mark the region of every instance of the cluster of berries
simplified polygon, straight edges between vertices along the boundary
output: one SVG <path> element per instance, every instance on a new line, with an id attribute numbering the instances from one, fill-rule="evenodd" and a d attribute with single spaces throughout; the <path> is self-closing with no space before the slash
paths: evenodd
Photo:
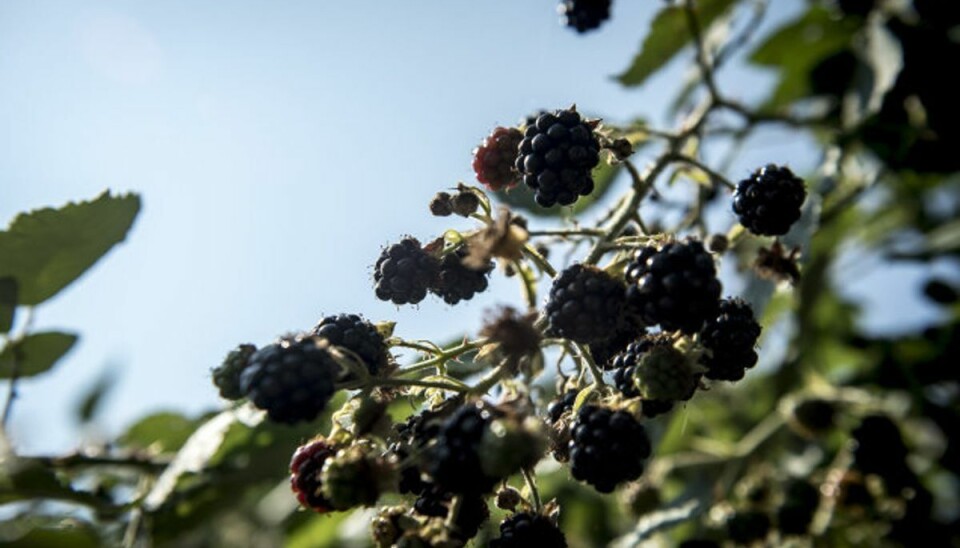
<path id="1" fill-rule="evenodd" d="M 440 297 L 448 304 L 456 304 L 463 300 L 469 300 L 476 294 L 485 290 L 488 285 L 488 276 L 494 267 L 491 261 L 478 270 L 463 263 L 469 249 L 465 245 L 443 252 L 434 252 L 422 247 L 417 239 L 409 237 L 384 249 L 376 262 L 374 276 L 376 297 L 397 304 L 418 304 L 430 292 Z"/>

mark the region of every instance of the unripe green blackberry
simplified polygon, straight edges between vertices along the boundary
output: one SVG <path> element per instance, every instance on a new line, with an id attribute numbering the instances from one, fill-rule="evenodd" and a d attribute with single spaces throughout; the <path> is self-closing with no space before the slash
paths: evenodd
<path id="1" fill-rule="evenodd" d="M 739 512 L 729 517 L 726 523 L 726 528 L 729 539 L 739 544 L 749 544 L 763 539 L 767 536 L 771 525 L 769 516 L 766 513 L 758 511 L 746 511 Z"/>
<path id="2" fill-rule="evenodd" d="M 554 280 L 546 307 L 546 314 L 551 334 L 578 342 L 587 343 L 604 340 L 618 327 L 624 308 L 624 285 L 599 268 L 587 265 L 576 264 L 566 269 Z"/>
<path id="3" fill-rule="evenodd" d="M 762 330 L 755 318 L 751 306 L 744 300 L 736 298 L 720 300 L 718 313 L 713 317 L 709 318 L 701 331 L 701 342 L 710 351 L 702 358 L 707 370 L 704 375 L 709 379 L 735 381 L 743 378 L 745 370 L 754 366 L 758 358 L 754 348 Z"/>
<path id="4" fill-rule="evenodd" d="M 361 361 L 371 375 L 375 375 L 385 367 L 389 360 L 389 356 L 384 338 L 372 323 L 355 314 L 341 314 L 323 317 L 311 331 L 312 335 L 325 339 L 335 346 L 341 347 L 355 354 Z"/>
<path id="5" fill-rule="evenodd" d="M 788 167 L 769 164 L 757 170 L 748 178 L 742 180 L 737 184 L 733 197 L 733 210 L 737 215 L 741 224 L 754 234 L 774 236 L 786 234 L 790 228 L 801 216 L 801 207 L 805 199 L 806 193 L 803 180 L 795 176 Z"/>
<path id="6" fill-rule="evenodd" d="M 626 269 L 627 293 L 631 310 L 635 311 L 646 325 L 660 324 L 664 331 L 678 330 L 690 334 L 698 332 L 704 322 L 715 315 L 718 309 L 721 289 L 712 257 L 699 240 L 689 239 L 668 243 L 659 248 L 647 247 L 639 249 Z"/>
<path id="7" fill-rule="evenodd" d="M 581 34 L 597 28 L 610 17 L 610 9 L 612 0 L 564 0 L 557 9 L 562 15 L 563 24 L 574 29 Z"/>
<path id="8" fill-rule="evenodd" d="M 327 349 L 325 340 L 312 337 L 283 338 L 279 342 L 263 347 L 251 356 L 249 364 L 241 376 L 241 389 L 255 406 L 266 411 L 272 421 L 291 423 L 313 420 L 323 411 L 335 391 L 335 383 L 342 369 Z"/>
<path id="9" fill-rule="evenodd" d="M 382 493 L 390 490 L 395 482 L 394 467 L 389 461 L 373 453 L 373 448 L 367 444 L 360 443 L 341 449 L 333 456 L 328 458 L 324 464 L 321 473 L 321 489 L 324 497 L 335 510 L 346 510 L 357 507 L 374 505 Z"/>
<path id="10" fill-rule="evenodd" d="M 614 372 L 613 378 L 616 388 L 627 398 L 634 398 L 642 396 L 635 381 L 635 369 L 645 354 L 655 347 L 659 346 L 672 347 L 672 337 L 662 334 L 646 335 L 639 338 L 611 360 L 611 366 Z M 641 412 L 644 417 L 651 418 L 667 412 L 673 408 L 675 402 L 671 400 L 657 400 L 648 398 L 643 400 L 641 406 Z"/>
<path id="11" fill-rule="evenodd" d="M 336 449 L 326 440 L 322 438 L 317 438 L 297 448 L 291 459 L 290 468 L 291 475 L 290 479 L 291 487 L 301 505 L 320 513 L 330 512 L 334 509 L 332 503 L 323 496 L 321 473 L 325 462 L 336 453 Z"/>
<path id="12" fill-rule="evenodd" d="M 429 288 L 431 292 L 441 297 L 447 304 L 454 305 L 463 300 L 471 300 L 475 294 L 485 291 L 488 286 L 488 276 L 495 266 L 493 262 L 489 262 L 485 268 L 478 270 L 473 269 L 463 264 L 463 258 L 469 254 L 466 246 L 462 246 L 455 251 L 444 256 L 440 264 L 439 272 L 434 282 Z"/>
<path id="13" fill-rule="evenodd" d="M 218 389 L 221 397 L 228 400 L 236 400 L 243 397 L 240 382 L 240 378 L 243 371 L 248 366 L 250 357 L 257 351 L 256 347 L 251 344 L 242 344 L 227 354 L 221 365 L 212 370 L 213 382 Z"/>
<path id="14" fill-rule="evenodd" d="M 569 445 L 571 473 L 575 479 L 589 483 L 600 493 L 610 493 L 619 484 L 639 478 L 645 466 L 645 461 L 651 452 L 650 442 L 645 429 L 633 416 L 624 411 L 615 411 L 594 405 L 584 405 L 579 411 L 572 428 L 572 439 Z"/>
<path id="15" fill-rule="evenodd" d="M 643 400 L 678 401 L 685 401 L 691 399 L 698 387 L 702 372 L 695 362 L 690 359 L 683 352 L 672 346 L 658 345 L 643 354 L 633 371 L 634 382 Z"/>
<path id="16" fill-rule="evenodd" d="M 567 543 L 565 537 L 555 523 L 547 517 L 538 513 L 520 512 L 507 517 L 500 525 L 500 536 L 490 542 L 489 548 L 567 548 Z"/>
<path id="17" fill-rule="evenodd" d="M 484 432 L 478 449 L 480 453 L 483 472 L 490 477 L 505 478 L 524 469 L 530 469 L 540 460 L 547 448 L 548 438 L 546 428 L 540 420 L 533 416 L 523 416 L 508 415 L 492 420 Z"/>
<path id="18" fill-rule="evenodd" d="M 396 304 L 417 304 L 425 298 L 429 287 L 435 282 L 440 266 L 439 261 L 422 249 L 418 240 L 409 237 L 384 249 L 376 262 L 374 276 L 376 297 L 381 300 L 390 301 Z"/>
<path id="19" fill-rule="evenodd" d="M 513 187 L 519 182 L 520 176 L 515 165 L 518 153 L 518 147 L 523 137 L 521 131 L 515 128 L 498 127 L 485 139 L 483 144 L 474 150 L 473 168 L 479 181 L 492 191 L 499 191 Z"/>
<path id="20" fill-rule="evenodd" d="M 599 162 L 600 143 L 594 130 L 597 123 L 583 120 L 575 108 L 565 109 L 541 115 L 534 124 L 526 127 L 515 165 L 517 170 L 522 174 L 524 183 L 534 191 L 534 199 L 541 206 L 550 207 L 556 204 L 565 205 L 573 204 L 581 195 L 588 195 L 594 190 L 594 183 L 591 171 Z"/>

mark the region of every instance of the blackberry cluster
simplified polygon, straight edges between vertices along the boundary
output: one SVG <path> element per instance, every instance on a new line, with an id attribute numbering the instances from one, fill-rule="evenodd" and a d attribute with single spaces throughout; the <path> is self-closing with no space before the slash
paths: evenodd
<path id="1" fill-rule="evenodd" d="M 236 400 L 243 397 L 240 382 L 241 375 L 248 365 L 250 358 L 257 350 L 253 344 L 241 344 L 227 355 L 222 364 L 213 370 L 212 374 L 214 383 L 223 399 Z"/>
<path id="2" fill-rule="evenodd" d="M 610 8 L 613 0 L 564 0 L 558 8 L 566 25 L 574 29 L 579 33 L 584 33 L 590 30 L 597 28 L 610 17 Z"/>
<path id="3" fill-rule="evenodd" d="M 383 337 L 372 323 L 355 314 L 342 314 L 324 317 L 311 331 L 311 335 L 325 339 L 333 345 L 341 347 L 355 354 L 360 358 L 371 375 L 375 375 L 385 367 L 389 359 L 386 343 Z"/>
<path id="4" fill-rule="evenodd" d="M 777 523 L 778 529 L 782 535 L 806 535 L 819 505 L 820 495 L 818 489 L 807 481 L 796 479 L 787 484 L 783 503 L 777 510 Z"/>
<path id="5" fill-rule="evenodd" d="M 591 171 L 599 162 L 600 143 L 594 131 L 595 124 L 583 120 L 575 108 L 540 115 L 534 124 L 527 127 L 520 145 L 515 165 L 525 184 L 535 191 L 534 196 L 536 202 L 543 207 L 550 207 L 556 204 L 565 205 L 573 204 L 579 196 L 589 194 L 595 189 Z"/>
<path id="6" fill-rule="evenodd" d="M 801 216 L 801 207 L 805 199 L 806 193 L 803 180 L 795 176 L 788 167 L 769 164 L 754 172 L 750 177 L 740 181 L 737 185 L 733 197 L 733 210 L 737 215 L 741 224 L 754 234 L 761 235 L 777 236 L 786 234 L 790 228 Z"/>
<path id="7" fill-rule="evenodd" d="M 489 543 L 490 548 L 527 548 L 534 546 L 545 548 L 567 548 L 567 542 L 562 532 L 552 520 L 539 513 L 520 512 L 507 517 L 500 525 L 500 536 Z"/>
<path id="8" fill-rule="evenodd" d="M 605 272 L 595 267 L 576 264 L 566 269 L 554 280 L 546 307 L 546 313 L 551 334 L 578 342 L 586 343 L 605 340 L 617 327 L 624 308 L 624 285 Z"/>
<path id="9" fill-rule="evenodd" d="M 323 411 L 335 391 L 335 384 L 341 368 L 319 339 L 312 337 L 283 338 L 278 342 L 262 348 L 252 355 L 248 366 L 241 376 L 241 390 L 258 408 L 266 410 L 271 420 L 289 424 L 312 420 Z"/>
<path id="10" fill-rule="evenodd" d="M 336 449 L 331 446 L 324 439 L 316 439 L 298 448 L 293 455 L 290 464 L 290 481 L 291 487 L 301 505 L 320 513 L 331 512 L 333 508 L 330 502 L 322 494 L 321 472 L 326 461 L 335 455 Z"/>
<path id="11" fill-rule="evenodd" d="M 484 433 L 491 420 L 490 414 L 476 404 L 468 404 L 459 408 L 441 424 L 426 464 L 426 470 L 438 487 L 448 492 L 463 494 L 481 494 L 490 491 L 499 479 L 488 476 L 484 473 L 479 452 L 479 447 Z"/>
<path id="12" fill-rule="evenodd" d="M 468 253 L 466 246 L 462 246 L 455 251 L 446 255 L 442 260 L 436 282 L 429 287 L 430 291 L 443 299 L 447 304 L 454 305 L 463 300 L 469 300 L 476 294 L 486 290 L 488 286 L 488 276 L 494 267 L 494 263 L 490 261 L 484 269 L 478 270 L 467 267 L 461 261 Z"/>
<path id="13" fill-rule="evenodd" d="M 492 191 L 499 191 L 511 188 L 516 185 L 519 180 L 519 174 L 515 165 L 520 142 L 523 138 L 523 133 L 517 128 L 498 127 L 485 139 L 483 144 L 474 150 L 473 168 L 479 181 Z"/>
<path id="14" fill-rule="evenodd" d="M 627 295 L 630 305 L 648 325 L 658 324 L 666 331 L 678 330 L 690 334 L 698 332 L 705 321 L 715 315 L 718 309 L 721 289 L 712 257 L 698 240 L 689 239 L 665 244 L 661 248 L 647 247 L 637 250 L 625 273 L 628 284 Z"/>
<path id="15" fill-rule="evenodd" d="M 376 262 L 374 276 L 376 296 L 381 300 L 390 301 L 396 304 L 417 304 L 425 298 L 429 287 L 435 282 L 440 268 L 439 261 L 422 249 L 419 241 L 414 238 L 405 238 L 398 243 L 385 248 Z"/>
<path id="16" fill-rule="evenodd" d="M 734 381 L 742 379 L 746 370 L 756 364 L 758 357 L 754 349 L 762 329 L 756 320 L 751 306 L 744 300 L 736 298 L 721 300 L 716 317 L 710 318 L 701 331 L 701 340 L 710 353 L 704 357 L 703 363 L 707 369 L 705 376 L 710 379 Z"/>
<path id="17" fill-rule="evenodd" d="M 572 429 L 572 439 L 569 445 L 571 472 L 575 479 L 589 483 L 602 493 L 611 493 L 618 484 L 639 478 L 644 469 L 645 461 L 651 452 L 651 445 L 644 427 L 631 415 L 624 411 L 614 411 L 594 405 L 585 405 L 580 409 Z"/>

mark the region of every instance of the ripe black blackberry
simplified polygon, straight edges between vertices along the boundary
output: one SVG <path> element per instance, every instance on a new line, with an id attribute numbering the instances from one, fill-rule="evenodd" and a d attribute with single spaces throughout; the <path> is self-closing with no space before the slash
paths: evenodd
<path id="1" fill-rule="evenodd" d="M 567 548 L 567 542 L 562 532 L 552 520 L 540 513 L 520 512 L 507 517 L 500 525 L 500 536 L 489 543 L 490 548 L 528 548 L 534 546 L 541 548 Z"/>
<path id="2" fill-rule="evenodd" d="M 613 0 L 564 0 L 558 8 L 559 11 L 563 17 L 563 22 L 568 26 L 575 29 L 578 33 L 584 33 L 590 30 L 597 28 L 610 17 L 610 8 Z"/>
<path id="3" fill-rule="evenodd" d="M 560 395 L 547 406 L 547 415 L 549 422 L 554 423 L 560 420 L 563 413 L 572 409 L 579 392 L 578 390 L 570 390 Z"/>
<path id="4" fill-rule="evenodd" d="M 820 494 L 817 488 L 805 480 L 793 479 L 786 487 L 783 502 L 777 510 L 777 527 L 782 535 L 806 535 L 819 505 Z"/>
<path id="5" fill-rule="evenodd" d="M 495 266 L 493 262 L 489 262 L 485 268 L 477 270 L 468 267 L 461 262 L 468 254 L 467 246 L 462 246 L 455 251 L 444 256 L 440 264 L 440 269 L 434 283 L 430 286 L 429 290 L 442 298 L 447 304 L 454 305 L 463 300 L 470 300 L 474 295 L 488 289 L 488 276 Z"/>
<path id="6" fill-rule="evenodd" d="M 573 204 L 579 196 L 589 194 L 595 189 L 591 171 L 599 162 L 600 143 L 594 131 L 596 123 L 583 120 L 575 108 L 565 109 L 541 115 L 534 124 L 527 127 L 523 139 L 519 145 L 519 152 L 515 165 L 526 185 L 535 191 L 534 197 L 537 203 L 545 208 L 556 204 L 565 205 Z"/>
<path id="7" fill-rule="evenodd" d="M 651 452 L 650 442 L 644 427 L 631 415 L 624 411 L 615 411 L 594 405 L 586 405 L 580 408 L 572 429 L 572 439 L 569 445 L 571 472 L 575 479 L 589 483 L 602 493 L 611 493 L 618 484 L 639 478 L 644 469 L 645 461 Z"/>
<path id="8" fill-rule="evenodd" d="M 290 481 L 291 487 L 301 505 L 320 513 L 331 512 L 333 508 L 330 502 L 322 494 L 321 474 L 323 466 L 327 460 L 335 455 L 336 449 L 323 439 L 316 439 L 297 448 L 292 457 L 290 465 Z"/>
<path id="9" fill-rule="evenodd" d="M 749 544 L 765 538 L 770 530 L 770 519 L 767 514 L 759 511 L 743 511 L 735 514 L 729 517 L 726 523 L 726 528 L 729 539 L 739 544 Z"/>
<path id="10" fill-rule="evenodd" d="M 372 323 L 355 314 L 341 314 L 323 317 L 311 331 L 312 335 L 325 339 L 333 345 L 341 347 L 355 354 L 359 357 L 370 374 L 375 375 L 387 365 L 389 357 L 385 340 Z"/>
<path id="11" fill-rule="evenodd" d="M 479 495 L 466 495 L 461 498 L 459 509 L 452 524 L 452 534 L 461 540 L 466 541 L 476 536 L 481 526 L 489 517 L 489 509 L 484 498 Z M 448 516 L 454 495 L 436 487 L 432 486 L 418 497 L 414 504 L 414 511 L 423 516 L 444 518 Z"/>
<path id="12" fill-rule="evenodd" d="M 480 494 L 489 492 L 499 479 L 490 477 L 484 473 L 479 452 L 479 447 L 484 433 L 491 420 L 489 413 L 478 404 L 468 403 L 459 408 L 440 425 L 435 444 L 431 447 L 425 463 L 427 472 L 440 489 L 457 494 Z"/>
<path id="13" fill-rule="evenodd" d="M 576 264 L 565 270 L 554 280 L 546 307 L 546 313 L 551 334 L 578 342 L 587 343 L 604 340 L 618 326 L 624 307 L 624 285 L 604 271 L 592 266 Z"/>
<path id="14" fill-rule="evenodd" d="M 590 352 L 596 364 L 603 370 L 613 370 L 613 360 L 615 356 L 626 349 L 628 345 L 644 336 L 646 331 L 641 321 L 634 315 L 625 312 L 622 316 L 622 320 L 613 333 L 607 338 L 589 345 Z"/>
<path id="15" fill-rule="evenodd" d="M 704 356 L 703 363 L 707 369 L 705 376 L 710 379 L 734 381 L 742 379 L 746 369 L 753 367 L 757 362 L 758 357 L 754 349 L 762 329 L 756 320 L 751 306 L 741 298 L 721 300 L 717 316 L 709 318 L 700 333 L 701 341 L 710 352 Z"/>
<path id="16" fill-rule="evenodd" d="M 428 287 L 435 282 L 440 266 L 438 260 L 422 249 L 418 240 L 409 237 L 384 249 L 376 262 L 374 276 L 376 296 L 381 300 L 390 301 L 396 304 L 417 304 L 426 297 Z"/>
<path id="17" fill-rule="evenodd" d="M 511 188 L 519 181 L 520 175 L 515 165 L 518 152 L 518 147 L 523 137 L 522 132 L 516 128 L 497 127 L 474 152 L 473 168 L 479 181 L 492 191 L 499 191 Z"/>
<path id="18" fill-rule="evenodd" d="M 630 309 L 635 311 L 647 325 L 659 324 L 665 332 L 677 330 L 690 334 L 698 332 L 706 320 L 717 314 L 721 289 L 712 257 L 699 240 L 688 239 L 665 244 L 661 248 L 645 247 L 637 251 L 626 270 L 627 292 Z"/>
<path id="19" fill-rule="evenodd" d="M 801 216 L 801 207 L 805 199 L 806 193 L 803 180 L 795 176 L 788 167 L 769 164 L 757 170 L 748 178 L 742 180 L 737 184 L 733 197 L 733 210 L 737 215 L 741 224 L 754 234 L 774 236 L 786 234 L 790 228 Z"/>
<path id="20" fill-rule="evenodd" d="M 271 420 L 290 424 L 314 419 L 322 412 L 335 391 L 335 383 L 340 373 L 340 367 L 325 346 L 325 342 L 317 337 L 303 337 L 285 338 L 276 343 L 263 347 L 251 356 L 249 364 L 241 376 L 241 390 L 258 408 L 266 410 Z"/>
<path id="21" fill-rule="evenodd" d="M 212 371 L 213 382 L 218 389 L 222 398 L 229 400 L 236 400 L 243 397 L 240 382 L 241 375 L 248 365 L 250 357 L 257 351 L 256 347 L 251 344 L 241 344 L 227 355 L 221 364 Z"/>

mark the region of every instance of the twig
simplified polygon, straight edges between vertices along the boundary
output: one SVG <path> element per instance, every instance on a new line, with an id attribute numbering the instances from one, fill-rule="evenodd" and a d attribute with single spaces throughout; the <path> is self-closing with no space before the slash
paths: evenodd
<path id="1" fill-rule="evenodd" d="M 522 468 L 521 471 L 526 484 L 530 491 L 533 499 L 534 509 L 536 513 L 540 513 L 542 506 L 542 501 L 533 474 L 526 468 Z"/>

